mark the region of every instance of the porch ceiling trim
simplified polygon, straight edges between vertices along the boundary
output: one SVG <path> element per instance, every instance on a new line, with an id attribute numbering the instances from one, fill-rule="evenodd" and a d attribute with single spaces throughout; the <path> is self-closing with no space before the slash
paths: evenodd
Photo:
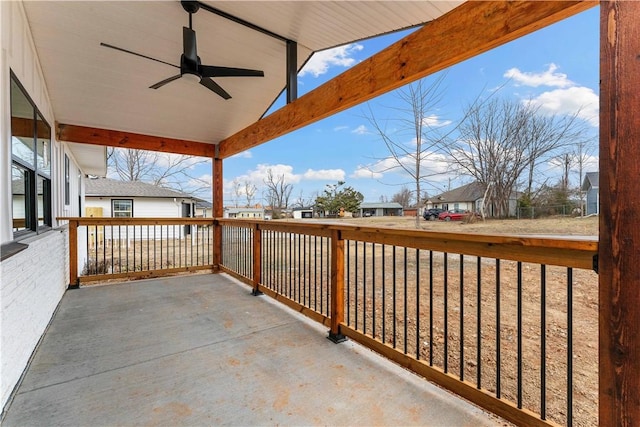
<path id="1" fill-rule="evenodd" d="M 215 157 L 216 145 L 192 141 L 153 136 L 134 133 L 116 130 L 112 130 L 58 123 L 56 131 L 57 139 L 63 141 L 114 147 L 123 148 L 138 149 L 212 158 Z"/>
<path id="2" fill-rule="evenodd" d="M 226 158 L 325 118 L 460 62 L 597 5 L 597 1 L 587 0 L 583 1 L 528 1 L 522 2 L 500 1 L 468 1 L 396 43 L 279 110 L 220 142 L 219 158 Z"/>

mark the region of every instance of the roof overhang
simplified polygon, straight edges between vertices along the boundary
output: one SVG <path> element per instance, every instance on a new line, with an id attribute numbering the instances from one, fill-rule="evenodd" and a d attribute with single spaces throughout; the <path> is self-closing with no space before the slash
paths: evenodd
<path id="1" fill-rule="evenodd" d="M 188 26 L 189 16 L 178 1 L 25 1 L 24 6 L 45 78 L 56 120 L 60 123 L 160 137 L 216 144 L 259 120 L 286 87 L 287 77 L 287 40 L 297 43 L 297 58 L 292 70 L 299 70 L 314 52 L 362 39 L 429 22 L 459 5 L 462 1 L 377 1 L 355 2 L 333 1 L 207 1 L 193 17 L 193 28 L 196 32 L 198 53 L 204 64 L 264 70 L 265 77 L 215 79 L 233 98 L 225 100 L 198 84 L 180 78 L 155 91 L 148 86 L 180 72 L 172 66 L 101 46 L 104 42 L 178 66 L 183 48 L 182 27 Z M 264 30 L 260 31 L 206 10 L 205 6 Z"/>

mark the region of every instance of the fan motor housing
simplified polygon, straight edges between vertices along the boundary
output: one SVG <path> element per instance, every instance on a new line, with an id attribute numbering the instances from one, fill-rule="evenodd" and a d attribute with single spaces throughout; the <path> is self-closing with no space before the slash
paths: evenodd
<path id="1" fill-rule="evenodd" d="M 192 13 L 196 13 L 199 9 L 200 5 L 197 1 L 181 1 L 181 4 L 184 10 L 191 14 Z"/>

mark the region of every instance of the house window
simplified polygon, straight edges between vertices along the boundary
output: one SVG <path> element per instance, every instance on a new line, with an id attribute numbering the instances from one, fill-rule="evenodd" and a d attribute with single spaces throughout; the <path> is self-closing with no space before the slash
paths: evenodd
<path id="1" fill-rule="evenodd" d="M 11 100 L 11 145 L 12 161 L 11 165 L 12 187 L 12 214 L 14 237 L 30 232 L 38 232 L 50 228 L 52 224 L 51 193 L 51 128 L 46 122 L 12 71 L 11 74 L 10 96 Z"/>
<path id="2" fill-rule="evenodd" d="M 116 217 L 125 218 L 129 218 L 133 217 L 133 200 L 129 199 L 112 199 L 112 216 L 118 218 Z"/>

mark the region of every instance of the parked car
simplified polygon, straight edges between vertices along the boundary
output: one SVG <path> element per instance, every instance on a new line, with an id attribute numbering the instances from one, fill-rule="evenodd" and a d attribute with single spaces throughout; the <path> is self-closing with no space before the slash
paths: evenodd
<path id="1" fill-rule="evenodd" d="M 436 208 L 429 208 L 431 209 L 426 209 L 423 213 L 423 218 L 426 220 L 434 220 L 438 219 L 439 214 L 446 211 L 444 209 Z"/>
<path id="2" fill-rule="evenodd" d="M 439 220 L 450 221 L 463 220 L 465 216 L 471 214 L 467 211 L 466 211 L 459 209 L 455 209 L 453 210 L 445 211 L 439 214 L 438 218 Z"/>

